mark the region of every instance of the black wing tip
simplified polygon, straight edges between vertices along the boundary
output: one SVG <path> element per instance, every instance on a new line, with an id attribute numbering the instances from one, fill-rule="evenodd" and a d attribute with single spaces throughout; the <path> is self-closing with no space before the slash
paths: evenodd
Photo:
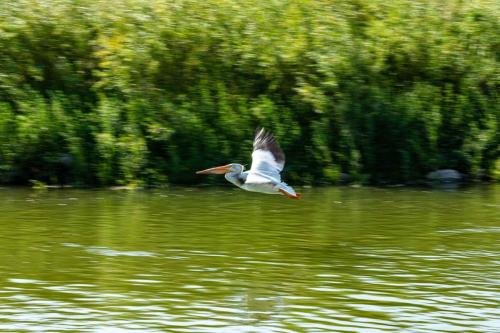
<path id="1" fill-rule="evenodd" d="M 257 127 L 256 131 L 255 132 L 255 138 L 256 138 L 260 135 L 266 134 L 267 132 L 264 127 Z"/>
<path id="2" fill-rule="evenodd" d="M 267 139 L 276 140 L 272 132 L 267 130 L 263 127 L 258 127 L 255 134 L 255 139 L 262 136 L 263 138 Z"/>
<path id="3" fill-rule="evenodd" d="M 254 145 L 256 144 L 272 141 L 276 142 L 276 140 L 273 134 L 269 131 L 262 127 L 258 127 L 256 131 L 254 141 Z"/>

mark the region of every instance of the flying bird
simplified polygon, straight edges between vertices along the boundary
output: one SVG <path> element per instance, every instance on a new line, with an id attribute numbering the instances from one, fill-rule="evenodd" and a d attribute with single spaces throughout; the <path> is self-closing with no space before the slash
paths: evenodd
<path id="1" fill-rule="evenodd" d="M 269 194 L 281 194 L 294 199 L 299 199 L 301 194 L 295 192 L 293 188 L 281 181 L 280 173 L 283 169 L 285 162 L 285 156 L 274 136 L 262 127 L 256 134 L 253 143 L 252 163 L 250 170 L 244 172 L 244 165 L 233 163 L 196 172 L 198 174 L 225 174 L 225 179 L 244 190 Z"/>

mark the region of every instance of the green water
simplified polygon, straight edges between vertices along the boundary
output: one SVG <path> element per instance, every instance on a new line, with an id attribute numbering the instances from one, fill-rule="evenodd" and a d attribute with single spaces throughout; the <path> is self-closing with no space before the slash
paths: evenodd
<path id="1" fill-rule="evenodd" d="M 39 191 L 0 188 L 0 332 L 381 332 L 495 332 L 500 330 L 500 186 L 486 186 L 452 191 L 413 189 L 336 188 L 302 189 L 303 199 L 299 201 L 227 188 L 172 189 L 130 192 L 99 190 L 59 190 Z"/>

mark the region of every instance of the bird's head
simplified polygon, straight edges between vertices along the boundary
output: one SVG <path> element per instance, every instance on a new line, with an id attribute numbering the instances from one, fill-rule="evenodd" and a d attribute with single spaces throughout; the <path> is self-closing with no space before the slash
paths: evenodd
<path id="1" fill-rule="evenodd" d="M 197 173 L 195 174 L 218 174 L 235 173 L 239 173 L 243 172 L 244 168 L 244 166 L 240 164 L 235 163 L 232 163 L 225 165 L 211 168 L 195 172 Z"/>

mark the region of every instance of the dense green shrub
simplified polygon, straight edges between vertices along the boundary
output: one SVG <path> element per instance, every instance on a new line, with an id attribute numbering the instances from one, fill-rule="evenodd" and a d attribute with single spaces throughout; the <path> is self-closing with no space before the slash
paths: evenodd
<path id="1" fill-rule="evenodd" d="M 286 179 L 291 182 L 336 183 L 346 172 L 354 181 L 387 182 L 410 182 L 437 168 L 454 168 L 475 178 L 498 178 L 500 162 L 499 105 L 500 77 L 499 2 L 483 0 L 462 1 L 302 0 L 289 1 L 181 0 L 114 0 L 23 0 L 0 2 L 0 183 L 26 183 L 31 179 L 54 183 L 62 181 L 92 185 L 183 183 L 199 182 L 193 171 L 228 161 L 249 163 L 253 131 L 260 125 L 274 131 L 287 155 Z"/>

